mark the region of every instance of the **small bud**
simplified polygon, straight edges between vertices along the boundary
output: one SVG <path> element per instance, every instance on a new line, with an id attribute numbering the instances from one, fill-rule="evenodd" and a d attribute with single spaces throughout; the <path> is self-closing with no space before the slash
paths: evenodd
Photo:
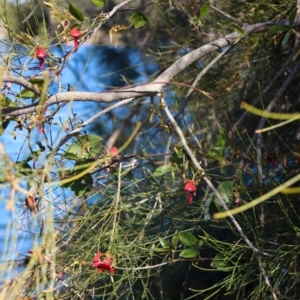
<path id="1" fill-rule="evenodd" d="M 79 39 L 82 35 L 82 32 L 76 28 L 73 28 L 71 31 L 71 35 L 74 39 L 74 44 L 75 50 L 77 50 L 79 45 Z"/>
<path id="2" fill-rule="evenodd" d="M 109 152 L 110 155 L 113 156 L 113 157 L 118 156 L 118 151 L 117 147 L 112 147 Z"/>
<path id="3" fill-rule="evenodd" d="M 193 181 L 189 180 L 186 184 L 184 188 L 185 191 L 188 192 L 188 202 L 191 203 L 193 202 L 193 196 L 195 195 L 196 191 L 196 187 Z"/>
<path id="4" fill-rule="evenodd" d="M 39 60 L 39 65 L 40 69 L 42 69 L 46 58 L 47 57 L 47 53 L 43 47 L 39 46 L 36 51 L 35 55 L 38 60 Z"/>
<path id="5" fill-rule="evenodd" d="M 32 213 L 35 214 L 36 214 L 35 204 L 35 200 L 33 196 L 28 196 L 25 200 L 25 204 L 27 208 L 29 208 Z"/>

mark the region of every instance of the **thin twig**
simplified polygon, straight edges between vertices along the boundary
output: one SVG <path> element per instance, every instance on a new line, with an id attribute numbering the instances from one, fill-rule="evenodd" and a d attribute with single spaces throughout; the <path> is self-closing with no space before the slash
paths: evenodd
<path id="1" fill-rule="evenodd" d="M 216 7 L 212 5 L 210 5 L 210 8 L 221 15 L 230 20 L 236 23 L 242 27 L 245 25 L 245 24 L 241 22 L 237 19 L 224 12 Z"/>
<path id="2" fill-rule="evenodd" d="M 122 166 L 122 162 L 120 162 L 119 165 L 118 180 L 118 184 L 116 198 L 115 202 L 113 202 L 112 207 L 113 205 L 115 206 L 115 210 L 113 223 L 112 232 L 110 239 L 110 245 L 111 247 L 114 240 L 116 228 L 118 212 L 118 207 L 120 199 L 121 186 L 121 182 Z"/>
<path id="3" fill-rule="evenodd" d="M 181 104 L 180 103 L 179 109 L 175 117 L 176 120 L 180 114 L 182 114 L 188 102 L 189 98 L 189 97 L 195 90 L 195 88 L 198 84 L 201 79 L 217 62 L 226 54 L 232 49 L 232 45 L 231 47 L 229 47 L 224 51 L 223 51 L 212 60 L 197 76 L 184 99 Z"/>

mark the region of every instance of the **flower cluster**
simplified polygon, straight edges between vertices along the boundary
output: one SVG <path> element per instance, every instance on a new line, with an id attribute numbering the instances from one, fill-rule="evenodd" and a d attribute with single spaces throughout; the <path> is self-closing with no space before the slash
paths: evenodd
<path id="1" fill-rule="evenodd" d="M 97 268 L 98 272 L 100 273 L 104 270 L 106 270 L 110 272 L 112 274 L 114 274 L 114 269 L 112 266 L 112 258 L 110 257 L 106 257 L 106 258 L 102 260 L 100 259 L 102 255 L 101 252 L 97 252 L 94 257 L 92 265 L 92 267 Z"/>
<path id="2" fill-rule="evenodd" d="M 44 63 L 46 59 L 47 55 L 47 53 L 45 49 L 41 46 L 38 46 L 35 53 L 35 57 L 39 60 L 39 68 L 42 69 L 43 69 Z M 74 41 L 74 46 L 75 50 L 77 50 L 79 46 L 79 38 L 83 35 L 81 31 L 77 28 L 75 27 L 70 31 L 70 35 L 73 37 Z"/>

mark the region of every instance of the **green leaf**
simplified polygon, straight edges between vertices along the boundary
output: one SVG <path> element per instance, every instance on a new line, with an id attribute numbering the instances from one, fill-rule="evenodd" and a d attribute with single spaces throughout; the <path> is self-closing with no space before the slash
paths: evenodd
<path id="1" fill-rule="evenodd" d="M 148 23 L 152 24 L 151 20 L 145 15 L 141 12 L 137 12 L 133 13 L 129 20 L 134 26 L 135 28 L 139 28 L 143 26 Z"/>
<path id="2" fill-rule="evenodd" d="M 71 189 L 74 194 L 79 197 L 83 196 L 88 192 L 90 191 L 91 184 L 89 183 L 93 182 L 92 176 L 89 174 L 87 174 L 79 180 L 77 180 L 71 183 L 70 186 Z"/>
<path id="3" fill-rule="evenodd" d="M 4 96 L 6 97 L 1 97 L 0 100 L 0 108 L 13 107 L 18 107 L 18 104 L 10 99 L 11 98 Z"/>
<path id="4" fill-rule="evenodd" d="M 185 258 L 193 258 L 197 256 L 198 254 L 199 256 L 199 250 L 191 248 L 190 248 L 183 250 L 179 255 L 180 257 Z"/>
<path id="5" fill-rule="evenodd" d="M 174 147 L 174 153 L 176 153 L 178 158 L 183 158 L 185 155 L 183 148 L 180 148 Z"/>
<path id="6" fill-rule="evenodd" d="M 186 246 L 197 246 L 199 245 L 199 241 L 192 233 L 186 232 L 180 232 L 179 234 L 179 238 L 182 243 Z"/>
<path id="7" fill-rule="evenodd" d="M 43 86 L 45 80 L 43 79 L 45 78 L 31 78 L 29 81 L 30 83 L 35 84 L 39 86 Z"/>
<path id="8" fill-rule="evenodd" d="M 224 144 L 228 144 L 230 143 L 230 139 L 228 134 L 226 130 L 225 129 L 221 129 L 220 131 L 220 135 Z"/>
<path id="9" fill-rule="evenodd" d="M 36 98 L 36 96 L 33 91 L 26 89 L 24 89 L 15 97 L 20 98 L 27 99 Z"/>
<path id="10" fill-rule="evenodd" d="M 214 258 L 211 263 L 210 265 L 211 267 L 216 268 L 220 271 L 228 272 L 233 270 L 234 267 L 230 266 L 230 262 L 229 261 L 222 253 L 218 253 Z"/>
<path id="11" fill-rule="evenodd" d="M 82 22 L 84 21 L 84 16 L 81 10 L 75 6 L 75 5 L 70 2 L 69 3 L 69 10 L 70 14 L 78 20 Z"/>
<path id="12" fill-rule="evenodd" d="M 161 238 L 159 238 L 160 243 L 163 248 L 167 248 L 170 249 L 170 245 L 165 239 Z"/>
<path id="13" fill-rule="evenodd" d="M 196 26 L 199 26 L 200 27 L 204 25 L 205 23 L 205 19 L 201 18 L 193 17 L 190 22 L 192 24 Z"/>
<path id="14" fill-rule="evenodd" d="M 70 188 L 75 195 L 80 197 L 84 195 L 91 190 L 91 187 L 93 183 L 93 179 L 91 174 L 88 173 L 78 179 L 75 180 L 67 183 L 61 184 L 59 185 L 63 188 Z M 66 171 L 64 175 L 64 176 L 68 175 L 67 176 L 71 177 L 79 173 L 79 171 L 77 172 L 72 172 Z"/>
<path id="15" fill-rule="evenodd" d="M 285 32 L 289 30 L 290 28 L 290 26 L 284 25 L 274 25 L 274 26 L 270 28 L 270 29 L 267 33 L 267 37 L 271 37 L 270 36 L 281 32 Z"/>
<path id="16" fill-rule="evenodd" d="M 22 160 L 24 161 L 16 162 L 14 166 L 17 171 L 18 172 L 23 175 L 27 176 L 31 174 L 32 173 L 32 169 L 29 164 L 28 164 L 26 160 Z"/>
<path id="17" fill-rule="evenodd" d="M 289 21 L 291 28 L 294 24 L 296 17 L 297 12 L 297 8 L 294 8 L 290 13 L 288 18 L 289 20 Z"/>
<path id="18" fill-rule="evenodd" d="M 170 165 L 164 165 L 159 167 L 158 167 L 153 174 L 154 177 L 159 177 L 171 171 L 172 171 L 172 166 Z"/>
<path id="19" fill-rule="evenodd" d="M 282 45 L 284 49 L 287 45 L 290 35 L 292 31 L 292 29 L 290 29 L 290 31 L 289 29 L 285 35 L 284 40 L 283 38 Z"/>
<path id="20" fill-rule="evenodd" d="M 68 147 L 65 153 L 65 158 L 73 160 L 81 160 L 85 159 L 98 158 L 100 154 L 103 147 L 103 140 L 100 136 L 89 134 L 91 135 L 87 135 L 79 137 L 73 144 Z"/>
<path id="21" fill-rule="evenodd" d="M 227 205 L 230 201 L 231 200 L 233 200 L 232 193 L 234 184 L 233 181 L 225 181 L 221 183 L 220 183 L 217 189 L 220 194 Z M 215 197 L 214 196 L 214 200 L 217 205 L 221 205 L 221 202 Z"/>
<path id="22" fill-rule="evenodd" d="M 100 7 L 104 7 L 105 3 L 106 5 L 106 0 L 92 0 L 92 1 L 96 6 Z"/>
<path id="23" fill-rule="evenodd" d="M 214 147 L 210 149 L 209 150 L 206 156 L 208 158 L 209 158 L 220 161 L 223 161 L 224 159 L 223 153 L 223 149 L 220 149 L 220 147 Z"/>
<path id="24" fill-rule="evenodd" d="M 234 29 L 234 31 L 241 35 L 244 35 L 245 33 L 244 29 L 238 25 L 234 23 L 233 22 L 232 26 Z"/>
<path id="25" fill-rule="evenodd" d="M 201 6 L 200 13 L 200 18 L 204 18 L 209 12 L 210 8 L 210 4 L 211 3 L 207 2 Z"/>
<path id="26" fill-rule="evenodd" d="M 153 250 L 154 252 L 165 253 L 172 251 L 172 249 L 170 248 L 153 248 Z"/>
<path id="27" fill-rule="evenodd" d="M 177 231 L 173 236 L 171 241 L 171 245 L 172 249 L 176 249 L 177 247 L 177 246 L 179 239 Z"/>
<path id="28" fill-rule="evenodd" d="M 214 148 L 218 148 L 223 151 L 225 144 L 225 143 L 221 135 L 217 135 L 217 139 L 216 144 L 214 147 Z"/>

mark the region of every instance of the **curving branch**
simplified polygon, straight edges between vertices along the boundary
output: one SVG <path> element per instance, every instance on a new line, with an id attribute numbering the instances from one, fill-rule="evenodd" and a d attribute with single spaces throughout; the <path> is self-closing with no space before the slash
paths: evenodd
<path id="1" fill-rule="evenodd" d="M 41 93 L 37 86 L 31 83 L 27 80 L 23 78 L 19 77 L 17 77 L 9 75 L 3 75 L 2 74 L 1 79 L 3 82 L 8 82 L 17 84 L 24 87 L 25 88 L 35 93 L 36 96 L 40 96 Z"/>
<path id="2" fill-rule="evenodd" d="M 84 92 L 75 92 L 59 93 L 51 96 L 46 99 L 44 106 L 48 106 L 54 104 L 71 101 L 81 101 L 102 102 L 107 103 L 119 100 L 123 100 L 131 98 L 134 99 L 137 97 L 155 95 L 161 92 L 164 86 L 170 82 L 173 78 L 184 70 L 193 63 L 206 55 L 234 44 L 240 36 L 236 31 L 227 35 L 197 49 L 185 55 L 176 61 L 159 76 L 154 81 L 135 86 L 130 86 L 123 88 L 100 93 Z M 280 20 L 282 21 L 271 22 L 267 22 L 244 26 L 244 35 L 251 35 L 268 31 L 273 25 L 287 25 L 289 24 L 288 20 Z M 34 112 L 39 108 L 38 104 L 30 105 L 20 108 L 9 108 L 3 109 L 2 114 L 4 117 L 13 116 L 17 116 Z M 300 25 L 300 19 L 297 19 L 295 26 Z"/>

